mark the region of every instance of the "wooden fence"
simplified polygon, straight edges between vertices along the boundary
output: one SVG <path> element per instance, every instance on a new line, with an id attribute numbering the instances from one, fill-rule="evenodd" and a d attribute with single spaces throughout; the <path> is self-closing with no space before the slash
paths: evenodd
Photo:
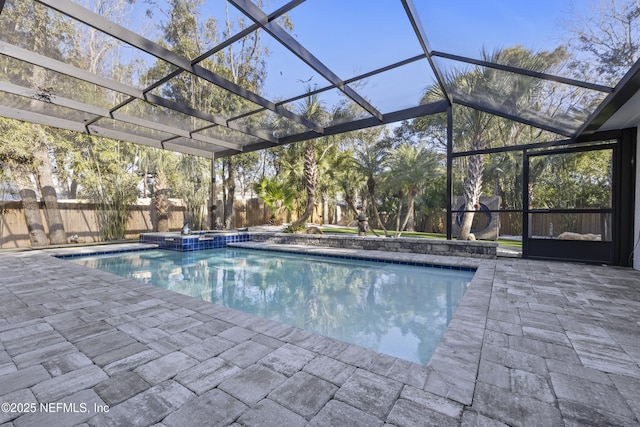
<path id="1" fill-rule="evenodd" d="M 77 236 L 78 242 L 85 243 L 98 242 L 102 240 L 96 214 L 96 206 L 90 203 L 73 200 L 60 200 L 59 204 L 61 216 L 68 237 Z M 27 225 L 25 220 L 21 201 L 11 201 L 9 202 L 2 202 L 0 214 L 0 248 L 7 248 L 30 247 L 30 242 Z M 130 208 L 130 213 L 127 223 L 127 229 L 126 238 L 137 238 L 140 233 L 153 231 L 153 211 L 149 203 L 141 203 Z M 180 230 L 183 224 L 184 208 L 176 204 L 172 204 L 169 216 L 169 226 L 171 230 Z M 44 216 L 43 203 L 40 207 L 42 222 L 46 233 L 48 233 L 48 227 Z"/>
<path id="2" fill-rule="evenodd" d="M 548 236 L 552 224 L 555 237 L 564 231 L 580 233 L 604 234 L 610 229 L 609 216 L 596 213 L 582 214 L 544 214 L 532 214 L 530 226 L 532 236 Z M 96 206 L 90 203 L 73 200 L 60 200 L 59 204 L 63 223 L 68 236 L 77 236 L 79 242 L 89 243 L 101 241 L 100 230 L 96 216 Z M 0 248 L 30 247 L 28 231 L 20 201 L 2 202 L 0 213 Z M 238 228 L 269 224 L 272 218 L 271 210 L 258 198 L 244 200 L 236 200 L 234 204 L 234 227 Z M 147 200 L 131 208 L 128 220 L 126 237 L 134 239 L 141 233 L 154 231 L 153 210 Z M 439 233 L 446 233 L 446 213 L 439 212 L 429 216 L 416 215 L 416 231 Z M 522 234 L 522 215 L 518 213 L 500 213 L 500 235 L 511 235 L 518 236 Z M 179 231 L 183 224 L 185 210 L 179 201 L 174 201 L 171 206 L 169 221 L 170 230 Z M 310 222 L 322 224 L 322 206 L 318 204 Z M 283 211 L 280 220 L 289 224 L 297 218 L 296 214 Z M 47 233 L 48 229 L 41 204 L 42 220 Z M 221 213 L 222 203 L 218 201 L 218 212 Z"/>
<path id="3" fill-rule="evenodd" d="M 272 212 L 270 208 L 266 206 L 262 200 L 258 198 L 253 198 L 244 200 L 236 200 L 234 203 L 234 227 L 237 228 L 261 225 L 272 223 Z M 296 220 L 298 216 L 296 212 L 291 212 L 281 209 L 276 220 L 276 224 L 286 223 L 290 223 Z M 307 222 L 322 224 L 322 206 L 318 203 L 315 207 L 313 215 Z M 222 204 L 219 200 L 217 209 L 220 213 Z"/>

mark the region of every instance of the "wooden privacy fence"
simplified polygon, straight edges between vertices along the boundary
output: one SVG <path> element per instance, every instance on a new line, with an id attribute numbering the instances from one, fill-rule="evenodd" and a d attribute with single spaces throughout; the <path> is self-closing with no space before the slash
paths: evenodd
<path id="1" fill-rule="evenodd" d="M 531 236 L 548 236 L 551 234 L 556 237 L 564 232 L 572 232 L 582 234 L 604 234 L 606 238 L 610 238 L 611 222 L 611 214 L 601 213 L 537 213 L 531 215 L 530 224 Z"/>
<path id="2" fill-rule="evenodd" d="M 270 224 L 272 215 L 271 209 L 265 205 L 262 199 L 256 198 L 237 200 L 234 203 L 234 227 L 236 228 Z M 298 218 L 296 212 L 289 212 L 283 209 L 279 212 L 280 220 L 279 222 L 290 223 L 294 221 Z M 312 218 L 307 221 L 311 223 L 322 224 L 322 205 L 318 203 L 315 207 Z M 218 200 L 218 206 L 217 211 L 221 213 L 222 202 Z M 304 210 L 304 206 L 301 208 Z"/>
<path id="3" fill-rule="evenodd" d="M 89 243 L 101 241 L 100 227 L 96 217 L 96 204 L 73 200 L 60 200 L 59 205 L 63 223 L 68 237 L 77 236 L 78 242 Z M 16 201 L 2 202 L 0 214 L 0 248 L 30 247 L 30 242 L 27 225 L 25 220 L 21 201 Z M 140 203 L 130 208 L 127 224 L 126 238 L 137 238 L 140 233 L 153 231 L 153 222 L 152 217 L 154 213 L 149 203 Z M 169 226 L 171 230 L 180 230 L 183 224 L 184 207 L 172 203 L 169 216 Z M 42 222 L 46 233 L 48 233 L 48 226 L 45 219 L 42 201 L 40 207 Z"/>
<path id="4" fill-rule="evenodd" d="M 548 236 L 552 223 L 555 237 L 564 231 L 580 233 L 602 234 L 604 229 L 610 229 L 610 215 L 594 213 L 566 214 L 562 213 L 532 214 L 530 226 L 531 234 L 537 236 Z M 74 200 L 59 200 L 59 206 L 66 233 L 70 237 L 77 236 L 79 242 L 89 243 L 102 241 L 100 229 L 96 216 L 96 204 Z M 0 202 L 0 248 L 30 247 L 30 241 L 21 202 L 17 201 Z M 234 204 L 234 227 L 238 228 L 269 224 L 272 216 L 271 211 L 259 197 L 245 200 L 236 200 Z M 127 224 L 126 238 L 136 239 L 140 233 L 154 231 L 154 213 L 149 203 L 142 202 L 130 208 L 130 213 Z M 416 231 L 435 233 L 446 233 L 446 212 L 437 212 L 431 215 L 416 215 Z M 520 236 L 522 232 L 522 213 L 500 213 L 500 235 L 511 235 Z M 177 199 L 171 205 L 169 220 L 169 228 L 173 231 L 179 231 L 183 224 L 185 209 Z M 322 224 L 322 205 L 318 204 L 309 222 Z M 297 217 L 295 213 L 288 213 L 283 209 L 281 220 L 287 223 L 294 221 Z M 41 217 L 46 233 L 48 229 L 41 202 Z M 222 213 L 222 202 L 218 201 L 218 215 Z"/>
<path id="5" fill-rule="evenodd" d="M 551 228 L 555 237 L 565 231 L 569 231 L 582 234 L 601 234 L 603 229 L 610 229 L 610 214 L 590 213 L 538 213 L 531 215 L 529 224 L 531 235 L 540 236 L 548 236 Z M 446 213 L 438 212 L 431 215 L 419 215 L 416 219 L 416 230 L 433 233 L 446 233 Z M 522 236 L 522 213 L 516 212 L 499 212 L 500 222 L 499 235 L 505 235 Z"/>

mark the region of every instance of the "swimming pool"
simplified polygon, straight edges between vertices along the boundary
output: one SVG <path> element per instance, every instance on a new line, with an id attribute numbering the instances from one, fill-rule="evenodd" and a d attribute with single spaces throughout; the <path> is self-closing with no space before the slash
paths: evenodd
<path id="1" fill-rule="evenodd" d="M 73 262 L 120 275 L 245 312 L 301 328 L 413 362 L 427 364 L 473 276 L 473 271 L 455 270 L 432 267 L 403 265 L 356 259 L 346 259 L 236 248 L 222 248 L 187 253 L 163 250 L 148 250 L 124 253 L 73 258 Z"/>

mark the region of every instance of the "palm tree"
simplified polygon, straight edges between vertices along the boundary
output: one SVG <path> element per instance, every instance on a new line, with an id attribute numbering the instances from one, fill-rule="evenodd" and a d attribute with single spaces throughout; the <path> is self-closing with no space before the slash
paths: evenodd
<path id="1" fill-rule="evenodd" d="M 539 100 L 543 93 L 543 83 L 536 82 L 526 76 L 507 73 L 486 67 L 476 67 L 470 70 L 452 70 L 445 77 L 446 83 L 453 97 L 493 106 L 500 104 L 507 112 L 517 114 L 523 109 L 534 110 L 540 105 Z M 454 140 L 465 145 L 465 150 L 474 151 L 481 150 L 488 147 L 490 142 L 500 132 L 496 129 L 498 120 L 495 116 L 471 108 L 461 107 L 454 109 Z M 517 46 L 512 48 L 500 49 L 492 53 L 484 51 L 480 54 L 484 61 L 519 67 L 538 72 L 549 72 L 552 68 L 561 64 L 567 59 L 566 49 L 560 48 L 550 52 L 546 51 L 534 52 Z M 467 166 L 463 187 L 465 212 L 459 238 L 465 240 L 469 239 L 475 211 L 479 208 L 479 200 L 483 189 L 484 159 L 480 154 L 467 156 L 466 162 Z M 428 90 L 423 97 L 422 102 L 430 102 L 442 99 L 442 93 L 436 86 Z M 443 118 L 433 117 L 418 122 L 418 127 L 426 128 L 434 121 L 443 120 Z M 472 98 L 474 93 L 483 93 L 483 100 Z"/>
<path id="2" fill-rule="evenodd" d="M 354 162 L 355 168 L 361 172 L 366 178 L 366 184 L 373 212 L 378 226 L 383 229 L 385 236 L 389 235 L 387 230 L 384 224 L 381 220 L 377 205 L 376 188 L 377 181 L 384 171 L 384 160 L 387 150 L 387 146 L 386 142 L 371 142 L 371 140 L 363 140 L 361 145 L 354 150 Z"/>
<path id="3" fill-rule="evenodd" d="M 276 177 L 270 178 L 266 177 L 262 177 L 259 182 L 254 184 L 253 189 L 259 197 L 264 201 L 265 205 L 271 209 L 272 214 L 271 221 L 274 223 L 280 223 L 280 211 L 283 207 L 289 211 L 293 209 L 293 205 L 296 194 L 295 190 Z"/>
<path id="4" fill-rule="evenodd" d="M 174 153 L 149 147 L 140 147 L 140 153 L 138 157 L 138 166 L 142 173 L 143 179 L 145 183 L 149 174 L 153 177 L 152 195 L 151 202 L 156 214 L 156 223 L 154 228 L 159 232 L 165 232 L 169 231 L 169 215 L 170 207 L 169 196 L 171 192 L 171 179 L 175 174 L 175 170 L 178 160 Z"/>
<path id="5" fill-rule="evenodd" d="M 354 217 L 358 215 L 357 201 L 359 197 L 359 193 L 364 186 L 366 178 L 359 169 L 354 167 L 354 163 L 353 152 L 350 150 L 342 152 L 332 159 L 332 163 L 328 173 L 333 181 L 344 195 L 345 201 L 349 209 L 353 210 Z"/>
<path id="6" fill-rule="evenodd" d="M 305 141 L 304 150 L 304 182 L 307 198 L 306 207 L 304 212 L 295 222 L 290 225 L 290 230 L 295 230 L 303 226 L 313 213 L 315 205 L 318 180 L 318 168 L 314 140 L 310 140 Z M 316 94 L 307 96 L 298 113 L 304 118 L 314 123 L 322 124 L 328 119 L 328 114 L 318 96 Z"/>
<path id="7" fill-rule="evenodd" d="M 397 189 L 402 199 L 406 194 L 407 202 L 407 213 L 401 227 L 400 223 L 402 204 L 402 200 L 399 200 L 397 216 L 396 237 L 400 236 L 401 230 L 414 231 L 414 212 L 415 200 L 421 188 L 424 188 L 425 181 L 433 179 L 442 172 L 440 167 L 441 155 L 423 145 L 415 146 L 408 143 L 403 143 L 389 152 L 387 163 L 389 167 L 388 173 L 393 183 L 393 187 Z"/>

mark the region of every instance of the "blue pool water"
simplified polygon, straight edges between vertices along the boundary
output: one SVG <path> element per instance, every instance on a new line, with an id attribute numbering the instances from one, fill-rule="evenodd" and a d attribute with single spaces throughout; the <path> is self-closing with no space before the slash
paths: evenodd
<path id="1" fill-rule="evenodd" d="M 411 266 L 369 261 L 233 248 L 224 248 L 185 253 L 165 250 L 152 250 L 75 258 L 71 261 L 93 268 L 103 270 L 252 314 L 278 321 L 420 364 L 427 364 L 431 356 L 473 276 L 473 272 L 420 266 Z"/>

